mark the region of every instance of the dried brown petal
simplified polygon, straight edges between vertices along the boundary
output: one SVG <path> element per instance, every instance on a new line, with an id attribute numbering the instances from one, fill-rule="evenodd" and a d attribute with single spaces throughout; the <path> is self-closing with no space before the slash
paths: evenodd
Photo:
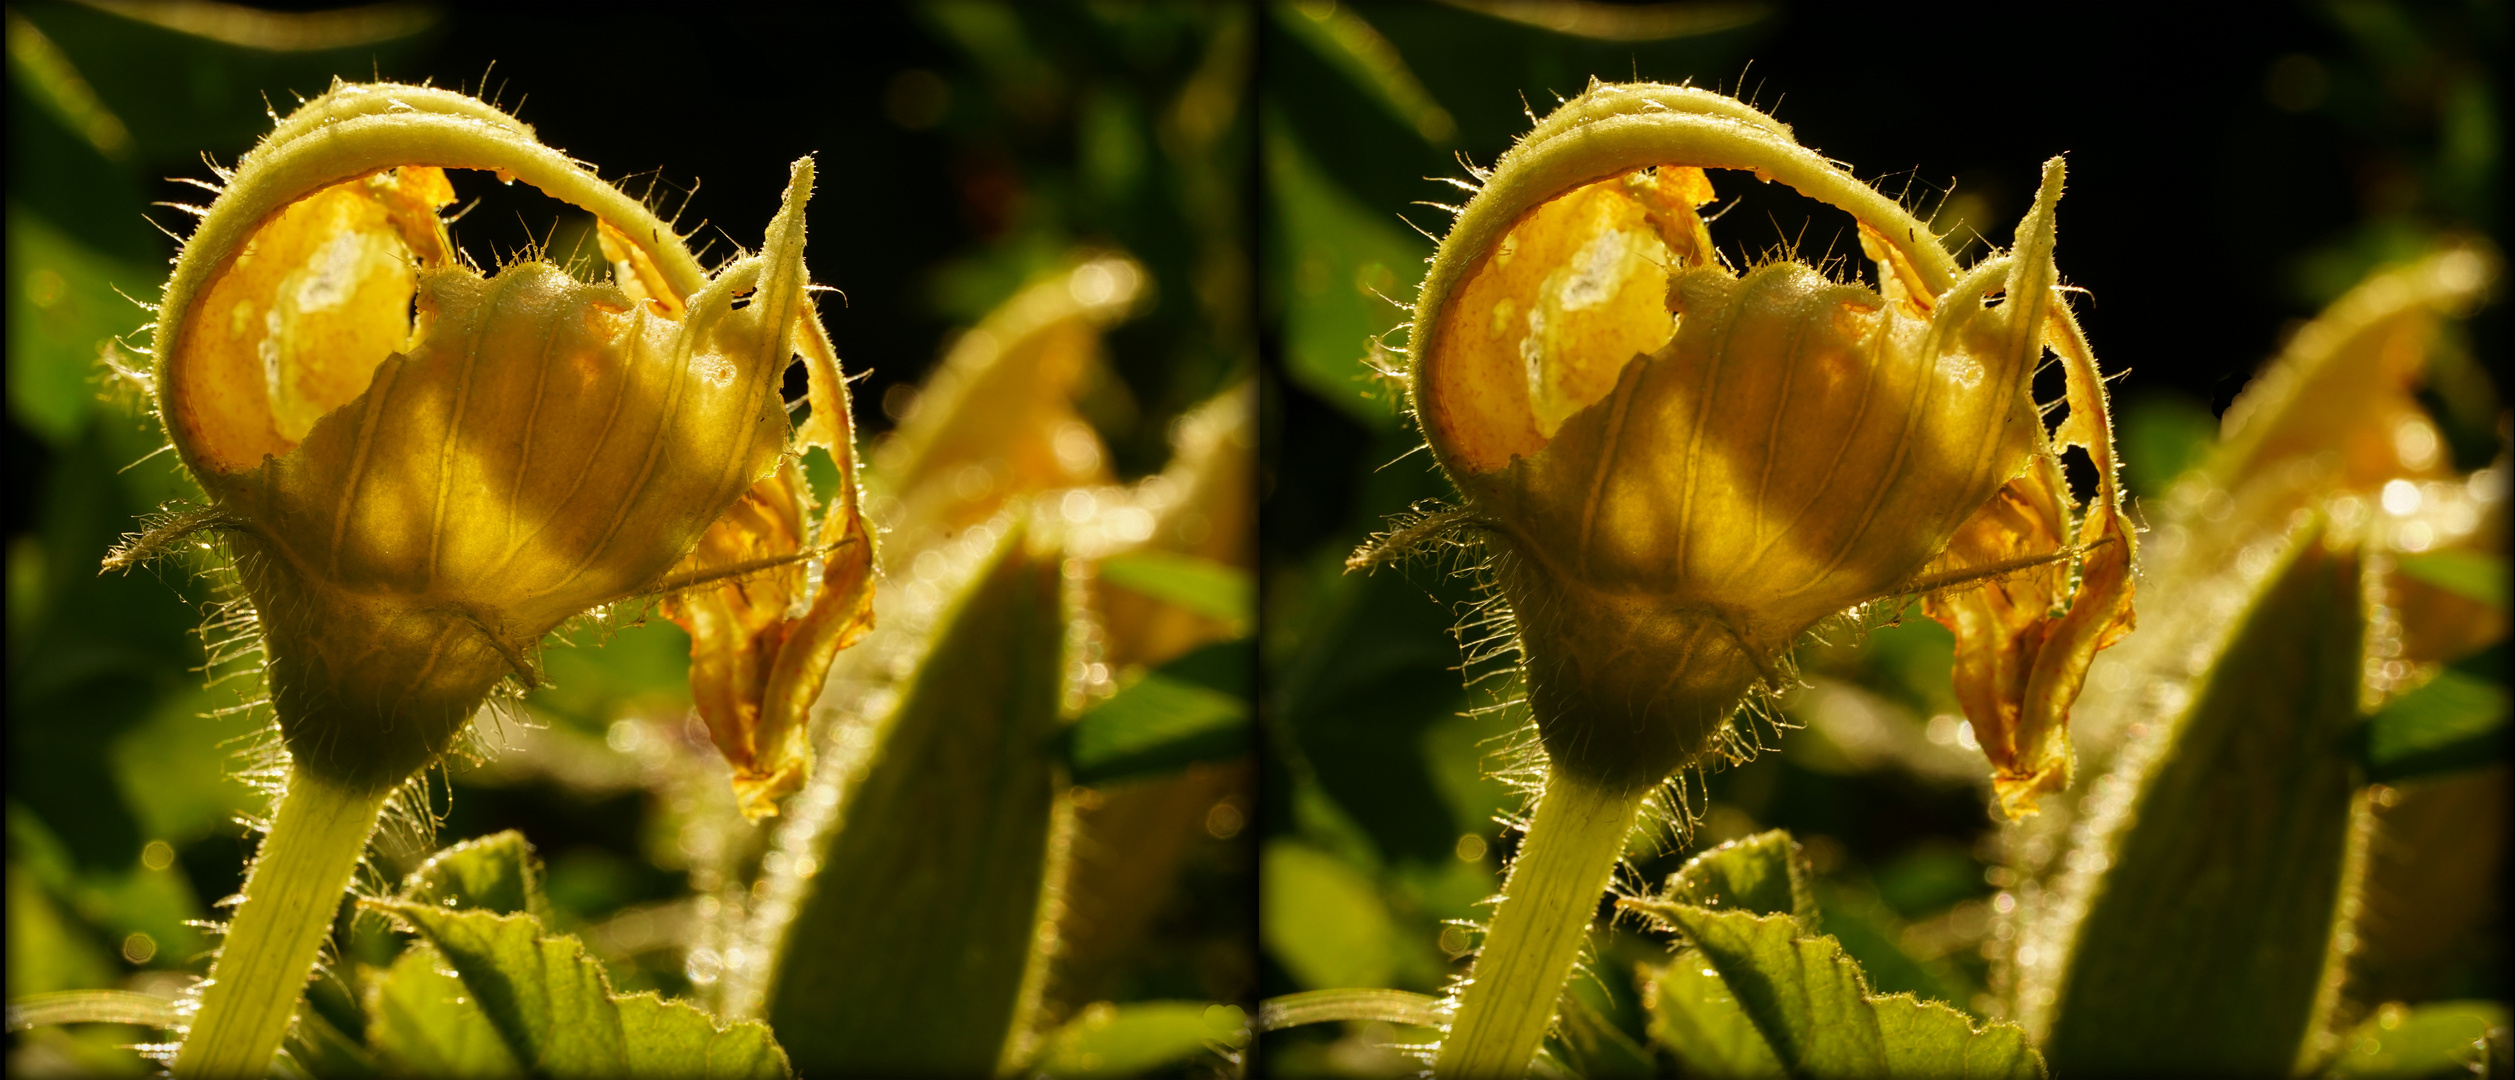
<path id="1" fill-rule="evenodd" d="M 729 577 L 724 583 L 688 588 L 665 602 L 664 613 L 692 636 L 692 687 L 697 709 L 732 768 L 738 807 L 752 821 L 776 814 L 776 800 L 799 788 L 811 764 L 808 720 L 838 654 L 873 629 L 874 545 L 859 511 L 854 474 L 846 389 L 816 318 L 805 322 L 801 351 L 807 363 L 810 416 L 799 433 L 797 445 L 830 451 L 843 481 L 835 501 L 821 516 L 817 535 L 806 542 L 813 496 L 792 462 L 756 485 L 711 528 L 674 574 L 676 581 Z M 810 580 L 809 559 L 823 564 L 819 578 Z"/>
<path id="2" fill-rule="evenodd" d="M 809 414 L 795 440 L 798 451 L 817 447 L 830 453 L 843 482 L 812 535 L 813 495 L 792 460 L 754 485 L 704 536 L 673 574 L 675 581 L 726 581 L 682 589 L 665 602 L 663 612 L 692 637 L 691 681 L 696 708 L 731 767 L 738 807 L 752 821 L 777 814 L 777 800 L 801 787 L 811 763 L 810 714 L 838 653 L 872 630 L 874 546 L 859 511 L 847 388 L 818 319 L 806 310 L 797 344 L 806 365 Z M 683 304 L 659 269 L 625 236 L 604 223 L 600 241 L 618 279 L 670 312 Z M 814 560 L 822 564 L 818 579 L 810 578 Z"/>
<path id="3" fill-rule="evenodd" d="M 870 546 L 849 507 L 841 505 L 827 526 L 841 535 L 825 550 L 823 574 L 814 581 L 799 554 L 806 551 L 809 492 L 792 463 L 750 490 L 707 531 L 675 576 L 731 575 L 728 581 L 689 589 L 665 601 L 663 613 L 692 636 L 691 682 L 696 707 L 734 772 L 733 784 L 741 810 L 753 820 L 776 814 L 776 800 L 800 787 L 810 763 L 807 718 L 835 655 L 871 629 Z"/>
<path id="4" fill-rule="evenodd" d="M 2065 367 L 2067 416 L 2050 448 L 1961 528 L 1924 576 L 1928 581 L 1991 574 L 1990 579 L 1938 592 L 1927 599 L 1924 610 L 1956 635 L 1955 692 L 1994 771 L 1994 790 L 2003 814 L 2013 819 L 2033 812 L 2039 794 L 2066 788 L 2073 769 L 2067 720 L 2096 652 L 2117 642 L 2134 628 L 2132 564 L 2135 541 L 2122 516 L 2105 391 L 2091 354 L 2066 306 L 2053 303 L 2040 331 Z M 2011 295 L 2031 288 L 2047 294 L 2056 275 L 2052 267 L 2052 215 L 2062 179 L 2058 169 L 2049 169 L 2035 210 L 2020 228 Z M 2098 491 L 2072 534 L 2073 504 L 2055 455 L 2071 446 L 2085 450 L 2097 474 Z"/>

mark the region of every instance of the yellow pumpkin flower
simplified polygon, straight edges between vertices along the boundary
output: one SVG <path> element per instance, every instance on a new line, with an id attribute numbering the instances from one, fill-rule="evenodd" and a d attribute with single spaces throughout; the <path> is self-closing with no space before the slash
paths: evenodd
<path id="1" fill-rule="evenodd" d="M 2092 654 L 2129 630 L 2131 536 L 2120 519 L 2103 385 L 2059 290 L 2053 252 L 2062 163 L 2054 159 L 2012 248 L 1961 272 L 1922 224 L 1751 108 L 1703 90 L 1602 84 L 1563 106 L 1498 162 L 1437 254 L 1415 310 L 1411 402 L 1432 450 L 1499 551 L 1493 575 L 1517 622 L 1531 707 L 1553 766 L 1614 789 L 1646 787 L 1722 748 L 1732 712 L 1757 683 L 1779 690 L 1790 646 L 1817 622 L 1883 599 L 1924 594 L 1927 611 L 1957 634 L 1957 691 L 1993 764 L 2002 809 L 2014 816 L 2068 780 L 2067 713 Z M 1735 273 L 1716 251 L 1699 209 L 1715 197 L 1711 170 L 1745 170 L 1853 212 L 1879 276 L 1875 286 L 1833 280 L 1802 262 L 1778 260 Z M 2069 371 L 2068 417 L 2054 438 L 2030 389 L 2048 344 Z M 2081 512 L 2060 474 L 2064 447 L 2085 447 L 2097 470 L 2098 496 Z"/>
<path id="2" fill-rule="evenodd" d="M 159 312 L 154 389 L 169 438 L 212 502 L 177 526 L 222 528 L 264 636 L 272 703 L 296 766 L 360 791 L 388 787 L 437 758 L 501 680 L 535 683 L 537 642 L 564 621 L 611 602 L 668 591 L 694 634 L 696 694 L 755 816 L 801 775 L 804 744 L 795 734 L 833 654 L 868 617 L 871 545 L 855 513 L 844 389 L 807 297 L 803 250 L 812 161 L 798 161 L 762 250 L 706 274 L 663 222 L 502 112 L 463 95 L 418 86 L 343 84 L 302 107 L 240 162 L 180 257 Z M 549 262 L 528 258 L 486 277 L 459 260 L 436 211 L 453 200 L 448 168 L 489 169 L 595 212 L 620 274 L 612 283 L 582 283 Z M 813 415 L 798 443 L 830 448 L 850 482 L 810 543 L 809 501 L 793 478 L 782 376 L 800 348 L 811 367 Z M 706 618 L 745 590 L 781 593 L 764 617 Z M 816 553 L 827 563 L 817 600 L 798 614 L 786 601 Z M 741 672 L 731 654 L 762 651 L 775 679 Z M 118 559 L 164 546 L 146 537 Z"/>

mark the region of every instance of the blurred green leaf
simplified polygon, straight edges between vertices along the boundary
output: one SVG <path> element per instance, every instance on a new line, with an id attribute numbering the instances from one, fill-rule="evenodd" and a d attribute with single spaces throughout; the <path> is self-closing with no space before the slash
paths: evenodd
<path id="1" fill-rule="evenodd" d="M 325 1080 L 361 1080 L 379 1075 L 378 1064 L 369 1048 L 340 1030 L 310 999 L 306 1006 L 301 1008 L 284 1044 L 288 1055 L 307 1075 Z"/>
<path id="2" fill-rule="evenodd" d="M 585 622 L 571 628 L 541 653 L 547 683 L 525 698 L 534 710 L 560 719 L 585 732 L 602 733 L 613 722 L 630 714 L 677 715 L 689 708 L 689 639 L 685 632 L 662 617 L 642 616 L 624 621 Z"/>
<path id="3" fill-rule="evenodd" d="M 1519 799 L 1504 785 L 1484 777 L 1488 760 L 1485 740 L 1511 732 L 1525 716 L 1505 709 L 1466 713 L 1492 696 L 1462 687 L 1459 649 L 1448 633 L 1459 605 L 1475 602 L 1475 591 L 1465 579 L 1391 569 L 1365 576 L 1342 573 L 1343 543 L 1318 552 L 1309 569 L 1315 601 L 1295 625 L 1268 627 L 1270 677 L 1269 720 L 1291 737 L 1276 744 L 1296 751 L 1320 794 L 1366 835 L 1377 852 L 1368 862 L 1452 862 L 1461 833 L 1491 828 L 1490 806 L 1510 807 Z M 1375 475 L 1392 488 L 1374 503 L 1400 510 L 1412 497 L 1430 497 L 1429 471 L 1400 467 Z"/>
<path id="4" fill-rule="evenodd" d="M 1596 979 L 1574 980 L 1558 1003 L 1558 1020 L 1549 1044 L 1551 1051 L 1577 1075 L 1585 1078 L 1652 1077 L 1659 1072 L 1652 1050 L 1627 1033 L 1617 1024 L 1616 1004 L 1607 985 Z"/>
<path id="5" fill-rule="evenodd" d="M 6 951 L 6 996 L 13 1000 L 30 994 L 105 987 L 114 981 L 117 974 L 109 957 L 50 897 L 33 872 L 18 865 L 14 842 L 6 875 L 6 916 L 9 947 Z"/>
<path id="6" fill-rule="evenodd" d="M 2510 699 L 2504 683 L 2448 668 L 2420 687 L 2388 703 L 2366 721 L 2366 761 L 2370 779 L 2386 784 L 2505 760 Z"/>
<path id="7" fill-rule="evenodd" d="M 1874 879 L 1881 900 L 1903 918 L 1917 918 L 1984 891 L 1983 867 L 1962 849 L 1949 842 L 1924 843 L 1896 857 L 1877 872 Z"/>
<path id="8" fill-rule="evenodd" d="M 1314 989 L 1369 988 L 1389 985 L 1398 966 L 1393 922 L 1375 884 L 1348 864 L 1300 842 L 1275 839 L 1264 846 L 1260 870 L 1260 922 L 1263 944 L 1301 986 Z"/>
<path id="9" fill-rule="evenodd" d="M 1923 962 L 1904 949 L 1903 936 L 1908 925 L 1890 908 L 1864 891 L 1828 887 L 1822 899 L 1823 926 L 1849 956 L 1860 965 L 1873 991 L 1880 994 L 1908 994 L 1920 1000 L 1942 1002 L 1963 1010 L 1971 992 L 1959 993 L 1964 981 L 1948 964 Z"/>
<path id="10" fill-rule="evenodd" d="M 399 1071 L 566 1077 L 788 1077 L 793 1071 L 766 1026 L 754 1021 L 723 1025 L 694 1006 L 645 995 L 614 997 L 606 973 L 574 937 L 549 936 L 532 916 L 451 910 L 404 902 L 371 902 L 416 929 L 455 974 L 459 986 L 449 986 L 430 964 L 414 963 L 415 948 L 392 968 L 375 1022 L 391 1033 L 376 1040 Z M 481 1024 L 458 1014 L 475 1011 L 497 1038 L 498 1051 L 480 1042 Z"/>
<path id="11" fill-rule="evenodd" d="M 2220 423 L 2203 402 L 2175 394 L 2160 392 L 2129 398 L 2122 409 L 2119 438 L 2124 483 L 2135 498 L 2160 497 L 2187 470 L 2201 464 L 2217 443 Z"/>
<path id="12" fill-rule="evenodd" d="M 1145 173 L 1150 153 L 1141 106 L 1125 91 L 1106 85 L 1092 88 L 1080 101 L 1076 121 L 1078 145 L 1077 156 L 1088 195 L 1115 203 L 1136 195 Z"/>
<path id="13" fill-rule="evenodd" d="M 91 251 L 39 216 L 11 204 L 7 217 L 7 396 L 12 416 L 58 449 L 65 448 L 84 425 L 98 396 L 99 352 L 116 336 L 130 333 L 149 318 L 147 312 L 123 296 L 147 297 L 163 274 Z"/>
<path id="14" fill-rule="evenodd" d="M 124 962 L 139 966 L 182 967 L 206 945 L 196 922 L 208 915 L 186 876 L 168 866 L 148 867 L 139 851 L 130 852 L 118 866 L 79 864 L 58 835 L 32 811 L 13 803 L 7 815 L 11 903 L 28 896 L 28 919 L 52 928 L 21 927 L 13 913 L 10 931 L 50 936 L 12 937 L 11 979 L 28 978 L 26 993 L 52 989 L 86 989 L 111 985 L 126 971 L 112 956 L 118 946 Z M 22 942 L 29 951 L 28 961 L 36 966 L 21 974 L 14 951 Z M 86 981 L 46 986 L 45 979 L 76 976 Z"/>
<path id="15" fill-rule="evenodd" d="M 1817 925 L 1818 907 L 1795 843 L 1787 831 L 1773 830 L 1723 844 L 1692 858 L 1667 882 L 1666 900 L 1700 907 L 1792 916 L 1811 930 Z"/>
<path id="16" fill-rule="evenodd" d="M 179 1026 L 182 1020 L 170 998 L 124 990 L 74 990 L 46 992 L 11 998 L 7 1006 L 7 1026 L 12 1032 L 36 1026 L 76 1023 L 121 1023 L 171 1029 Z"/>
<path id="17" fill-rule="evenodd" d="M 871 763 L 819 856 L 819 870 L 782 943 L 765 1012 L 804 1071 L 828 1073 L 981 1075 L 994 1071 L 1023 1015 L 1022 990 L 1031 967 L 1062 782 L 1056 752 L 1064 679 L 1061 557 L 1030 552 L 1024 530 L 1015 529 L 939 631 L 934 646 L 904 690 Z"/>
<path id="18" fill-rule="evenodd" d="M 1037 1075 L 1058 1080 L 1141 1076 L 1166 1066 L 1192 1061 L 1207 1053 L 1210 1045 L 1236 1047 L 1247 1041 L 1247 1015 L 1236 1007 L 1177 1001 L 1152 1001 L 1118 1005 L 1102 1002 L 1091 1005 L 1047 1037 L 1045 1052 L 1036 1067 Z"/>
<path id="19" fill-rule="evenodd" d="M 1818 1077 L 2042 1077 L 2042 1064 L 2018 1027 L 1997 1022 L 1976 1030 L 1964 1012 L 1903 997 L 1872 997 L 1862 972 L 1831 937 L 1809 936 L 1794 918 L 1741 911 L 1716 912 L 1686 904 L 1654 904 L 1647 910 L 1677 927 L 1694 945 L 1653 978 L 1654 1034 L 1693 1070 Z M 1737 1029 L 1742 1018 L 1762 1040 L 1762 1056 Z"/>
<path id="20" fill-rule="evenodd" d="M 1861 680 L 1866 686 L 1925 716 L 1960 712 L 1952 690 L 1954 637 L 1945 627 L 1922 614 L 1917 603 L 1902 613 L 1899 620 L 1869 632 L 1853 661 L 1867 673 Z"/>
<path id="21" fill-rule="evenodd" d="M 2354 756 L 2364 633 L 2359 555 L 2325 548 L 2319 530 L 2307 530 L 2262 586 L 2220 653 L 2210 662 L 2158 763 L 2140 784 L 2131 822 L 2105 852 L 2072 852 L 2069 859 L 2104 858 L 2111 865 L 2084 918 L 2060 976 L 2046 1051 L 2058 1072 L 2093 1075 L 2175 1070 L 2222 1074 L 2268 1074 L 2288 1071 L 2308 1034 L 2341 896 L 2352 798 L 2361 780 Z"/>
<path id="22" fill-rule="evenodd" d="M 1666 966 L 1644 971 L 1646 999 L 1651 1013 L 1649 1033 L 1655 1042 L 1671 1051 L 1689 1073 L 1728 1078 L 1782 1077 L 1788 1075 L 1733 993 L 1699 949 L 1685 948 Z"/>
<path id="23" fill-rule="evenodd" d="M 2395 565 L 2404 574 L 2471 599 L 2502 608 L 2508 607 L 2510 579 L 2508 560 L 2500 553 L 2463 549 L 2445 549 L 2397 556 Z"/>
<path id="24" fill-rule="evenodd" d="M 458 843 L 437 853 L 407 875 L 398 898 L 403 903 L 455 910 L 480 910 L 498 914 L 528 914 L 543 920 L 550 916 L 543 888 L 542 866 L 521 832 L 512 829 Z"/>
<path id="25" fill-rule="evenodd" d="M 1306 43 L 1331 65 L 1346 74 L 1365 95 L 1390 113 L 1399 123 L 1432 144 L 1447 144 L 1458 132 L 1454 118 L 1432 98 L 1394 46 L 1353 8 L 1334 4 L 1277 4 L 1268 6 L 1277 23 L 1295 39 Z"/>
<path id="26" fill-rule="evenodd" d="M 1206 646 L 1158 667 L 1083 714 L 1067 733 L 1068 756 L 1074 783 L 1094 785 L 1170 772 L 1200 761 L 1226 760 L 1246 752 L 1250 739 L 1250 673 L 1255 660 L 1252 640 L 1244 638 Z"/>
<path id="27" fill-rule="evenodd" d="M 1100 562 L 1098 572 L 1102 582 L 1117 585 L 1236 626 L 1249 627 L 1255 607 L 1255 581 L 1247 571 L 1208 559 L 1155 550 L 1141 550 L 1111 557 Z"/>
<path id="28" fill-rule="evenodd" d="M 1395 430 L 1399 420 L 1393 389 L 1375 389 L 1369 364 L 1377 337 L 1399 323 L 1431 249 L 1430 241 L 1413 236 L 1389 217 L 1363 208 L 1310 160 L 1280 118 L 1264 124 L 1268 203 L 1279 243 L 1272 247 L 1270 271 L 1284 305 L 1282 354 L 1289 378 L 1374 429 Z"/>
<path id="29" fill-rule="evenodd" d="M 2510 1015 L 2505 1003 L 2484 1001 L 2450 1001 L 2409 1007 L 2395 1002 L 2381 1006 L 2349 1035 L 2343 1049 L 2322 1073 L 2333 1080 L 2403 1080 L 2481 1075 L 2486 1052 L 2483 1044 L 2490 1029 L 2507 1027 Z"/>
<path id="30" fill-rule="evenodd" d="M 370 1017 L 367 1035 L 374 1050 L 385 1065 L 412 1075 L 472 1078 L 524 1076 L 524 1070 L 481 1009 L 473 1003 L 461 979 L 448 969 L 445 959 L 433 946 L 421 941 L 404 950 L 370 991 L 367 1006 Z"/>
<path id="31" fill-rule="evenodd" d="M 238 815 L 259 812 L 268 806 L 268 798 L 256 791 L 237 773 L 234 741 L 250 732 L 250 721 L 210 714 L 238 703 L 233 689 L 185 687 L 160 699 L 141 723 L 117 736 L 108 748 L 116 788 L 148 837 L 181 845 L 219 831 Z"/>
<path id="32" fill-rule="evenodd" d="M 1334 1021 L 1374 1021 L 1415 1026 L 1436 1030 L 1446 1025 L 1449 1006 L 1441 997 L 1387 989 L 1337 989 L 1296 992 L 1262 1001 L 1257 1023 L 1260 1030 L 1273 1031 L 1295 1026 Z"/>

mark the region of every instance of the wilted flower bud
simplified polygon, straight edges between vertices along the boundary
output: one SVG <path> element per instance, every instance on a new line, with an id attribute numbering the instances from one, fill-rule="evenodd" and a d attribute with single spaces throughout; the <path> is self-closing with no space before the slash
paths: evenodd
<path id="1" fill-rule="evenodd" d="M 1501 551 L 1494 573 L 1520 633 L 1530 703 L 1553 766 L 1623 790 L 1654 783 L 1711 753 L 1741 698 L 1759 681 L 1778 688 L 1786 650 L 1816 622 L 1875 600 L 1965 583 L 1930 605 L 1959 635 L 1959 689 L 2013 813 L 2067 779 L 2066 709 L 2092 651 L 2128 625 L 2128 539 L 2118 527 L 2101 388 L 2054 286 L 2053 213 L 2063 174 L 2056 158 L 2011 250 L 1961 274 L 1921 224 L 1742 104 L 1697 90 L 1599 85 L 1567 104 L 1499 162 L 1437 255 L 1415 312 L 1413 408 L 1433 450 Z M 1807 264 L 1776 260 L 1736 275 L 1717 254 L 1697 208 L 1714 198 L 1706 168 L 1751 170 L 1854 213 L 1881 286 L 1836 282 Z M 2066 441 L 2090 448 L 2104 490 L 2073 547 L 2069 503 L 2030 383 L 2048 341 L 2064 352 L 2072 383 Z M 2070 559 L 2087 557 L 2075 594 Z"/>
<path id="2" fill-rule="evenodd" d="M 295 764 L 359 789 L 393 784 L 436 758 L 502 678 L 533 683 L 537 641 L 571 616 L 657 588 L 737 499 L 777 471 L 788 433 L 780 382 L 810 315 L 802 253 L 812 162 L 799 161 L 761 254 L 731 261 L 710 280 L 655 217 L 501 113 L 465 96 L 411 86 L 344 86 L 308 104 L 241 162 L 188 245 L 167 288 L 155 339 L 157 402 L 171 440 L 213 501 L 204 523 L 226 530 L 264 634 L 272 701 Z M 457 260 L 435 211 L 453 198 L 443 168 L 493 169 L 596 212 L 610 238 L 636 236 L 638 266 L 685 285 L 658 298 L 654 283 L 583 284 L 548 262 L 527 259 L 486 278 Z"/>

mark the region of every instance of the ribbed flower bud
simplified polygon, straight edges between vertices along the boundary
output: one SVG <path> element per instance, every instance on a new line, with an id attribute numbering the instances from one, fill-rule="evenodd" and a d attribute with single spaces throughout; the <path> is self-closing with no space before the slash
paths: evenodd
<path id="1" fill-rule="evenodd" d="M 1931 608 L 1960 634 L 1960 695 L 1998 766 L 2004 801 L 2066 780 L 2065 711 L 2097 638 L 2128 622 L 2128 576 L 2103 574 L 2102 596 L 2071 595 L 2069 560 L 2096 546 L 2126 569 L 2129 542 L 2115 525 L 2109 436 L 2091 360 L 2071 360 L 2071 425 L 2063 439 L 2091 447 L 2103 474 L 2099 504 L 2073 548 L 2067 495 L 2030 383 L 2048 341 L 2075 341 L 2051 258 L 2062 167 L 2054 160 L 2012 249 L 1961 274 L 1921 224 L 1742 104 L 1698 90 L 1602 85 L 1565 105 L 1500 160 L 1438 253 L 1416 310 L 1412 392 L 1417 418 L 1435 454 L 1501 550 L 1494 572 L 1520 633 L 1530 705 L 1554 766 L 1621 789 L 1654 783 L 1713 752 L 1734 709 L 1758 681 L 1779 688 L 1787 650 L 1814 624 L 1874 600 L 1966 583 Z M 1697 209 L 1714 198 L 1708 169 L 1746 169 L 1854 213 L 1880 287 L 1838 282 L 1802 262 L 1776 261 L 1734 274 L 1717 253 Z M 2097 628 L 2048 641 L 2074 604 Z M 2066 693 L 2033 681 L 2044 664 L 2062 667 Z M 1975 613 L 1984 593 L 2002 595 L 1997 616 Z M 1967 683 L 1967 660 L 1999 661 Z"/>
<path id="2" fill-rule="evenodd" d="M 735 501 L 776 471 L 789 434 L 780 384 L 809 313 L 802 253 L 812 162 L 799 161 L 761 253 L 731 261 L 710 280 L 645 208 L 532 138 L 530 129 L 473 99 L 421 87 L 347 85 L 309 103 L 241 162 L 184 251 L 166 293 L 156 337 L 158 405 L 171 441 L 213 500 L 209 521 L 228 533 L 264 636 L 272 703 L 297 766 L 360 789 L 391 785 L 437 758 L 501 679 L 533 683 L 537 642 L 569 617 L 658 588 Z M 634 236 L 648 272 L 678 271 L 689 285 L 659 299 L 638 282 L 587 284 L 536 258 L 485 276 L 458 262 L 435 211 L 453 198 L 442 168 L 492 169 L 596 212 L 611 236 Z"/>

